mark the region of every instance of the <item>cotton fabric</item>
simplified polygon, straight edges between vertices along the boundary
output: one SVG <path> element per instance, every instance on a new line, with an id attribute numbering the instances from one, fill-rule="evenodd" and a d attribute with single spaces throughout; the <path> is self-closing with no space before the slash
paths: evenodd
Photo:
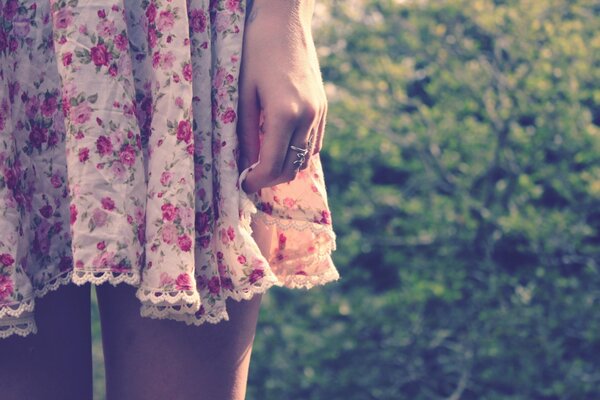
<path id="1" fill-rule="evenodd" d="M 225 299 L 245 300 L 275 285 L 293 288 L 308 288 L 340 279 L 330 257 L 336 245 L 319 156 L 312 157 L 309 165 L 293 182 L 272 187 L 248 196 L 240 187 L 248 169 L 240 174 L 237 162 L 239 150 L 236 132 L 239 70 L 241 59 L 246 4 L 237 0 L 107 0 L 1 0 L 0 46 L 0 337 L 36 333 L 34 300 L 65 284 L 134 284 L 142 316 L 171 319 L 197 325 L 228 320 Z M 270 247 L 265 257 L 261 254 L 252 231 Z"/>

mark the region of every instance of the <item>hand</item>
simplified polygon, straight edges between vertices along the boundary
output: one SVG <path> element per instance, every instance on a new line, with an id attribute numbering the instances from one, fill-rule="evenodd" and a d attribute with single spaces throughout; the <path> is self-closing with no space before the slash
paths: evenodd
<path id="1" fill-rule="evenodd" d="M 240 75 L 238 113 L 238 135 L 240 142 L 240 166 L 242 170 L 253 164 L 260 158 L 260 162 L 247 176 L 243 183 L 243 190 L 250 193 L 294 179 L 299 170 L 307 167 L 311 155 L 318 153 L 322 146 L 327 110 L 327 102 L 311 30 L 311 23 L 314 5 L 313 1 L 255 0 L 246 21 Z M 298 151 L 289 146 L 308 150 L 303 163 Z"/>

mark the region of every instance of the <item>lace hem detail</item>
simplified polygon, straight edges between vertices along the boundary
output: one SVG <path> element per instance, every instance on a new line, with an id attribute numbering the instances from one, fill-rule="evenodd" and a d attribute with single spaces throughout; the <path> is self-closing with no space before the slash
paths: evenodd
<path id="1" fill-rule="evenodd" d="M 35 290 L 35 297 L 40 298 L 44 296 L 51 291 L 55 291 L 61 286 L 66 284 L 71 283 L 72 279 L 73 270 L 64 271 L 60 274 L 44 284 L 43 286 Z"/>
<path id="2" fill-rule="evenodd" d="M 193 290 L 179 291 L 166 291 L 158 289 L 151 289 L 139 287 L 136 293 L 136 297 L 141 301 L 147 303 L 151 303 L 155 305 L 184 305 L 191 306 L 192 312 L 197 311 L 200 307 L 200 296 L 198 292 Z"/>
<path id="3" fill-rule="evenodd" d="M 14 304 L 6 304 L 0 305 L 0 319 L 7 316 L 12 317 L 17 317 L 21 316 L 24 312 L 32 312 L 34 308 L 35 300 L 34 296 L 24 300 L 18 303 Z"/>
<path id="4" fill-rule="evenodd" d="M 309 230 L 315 233 L 326 233 L 331 239 L 335 241 L 336 237 L 331 225 L 320 224 L 310 221 L 301 221 L 281 218 L 268 214 L 256 208 L 256 212 L 253 217 L 266 225 L 273 226 L 273 225 L 283 230 L 287 230 L 294 229 L 300 231 Z"/>
<path id="5" fill-rule="evenodd" d="M 140 311 L 140 315 L 143 317 L 148 317 L 154 319 L 167 319 L 185 323 L 190 326 L 199 326 L 206 322 L 216 324 L 222 321 L 227 321 L 230 319 L 226 309 L 222 308 L 215 313 L 215 312 L 204 314 L 198 317 L 193 313 L 189 313 L 175 312 L 171 307 L 149 306 L 143 305 Z"/>
<path id="6" fill-rule="evenodd" d="M 264 294 L 267 290 L 273 286 L 277 286 L 291 288 L 303 288 L 308 289 L 334 281 L 339 280 L 340 276 L 338 272 L 335 268 L 330 268 L 321 274 L 311 276 L 297 275 L 287 276 L 284 280 L 268 281 L 267 285 L 259 287 L 247 287 L 233 291 L 225 292 L 224 300 L 230 298 L 237 301 L 248 300 L 257 294 Z M 194 311 L 183 306 L 159 306 L 153 305 L 151 306 L 143 304 L 141 308 L 140 313 L 142 317 L 148 317 L 154 319 L 169 319 L 177 321 L 184 322 L 188 325 L 192 325 L 199 326 L 206 322 L 214 324 L 218 323 L 224 320 L 228 322 L 229 318 L 226 308 L 221 307 L 216 310 L 212 310 L 206 314 L 197 316 Z"/>
<path id="7" fill-rule="evenodd" d="M 16 334 L 23 337 L 33 334 L 37 333 L 37 326 L 33 318 L 24 318 L 22 319 L 9 320 L 11 322 L 5 325 L 0 325 L 0 340 Z"/>
<path id="8" fill-rule="evenodd" d="M 321 286 L 331 282 L 336 281 L 340 279 L 339 272 L 335 268 L 331 267 L 322 273 L 315 275 L 305 275 L 299 274 L 286 276 L 283 280 L 281 284 L 277 284 L 280 286 L 292 289 L 304 288 L 305 289 L 310 289 L 316 286 Z"/>
<path id="9" fill-rule="evenodd" d="M 73 270 L 73 273 L 71 281 L 78 285 L 83 285 L 87 283 L 98 285 L 107 282 L 114 286 L 120 283 L 124 282 L 134 286 L 140 285 L 140 275 L 136 272 L 119 272 L 110 270 L 102 271 L 96 271 L 81 269 Z"/>
<path id="10" fill-rule="evenodd" d="M 67 284 L 71 282 L 72 270 L 67 270 L 58 275 L 47 282 L 41 287 L 33 290 L 33 295 L 18 303 L 14 304 L 4 304 L 0 305 L 0 318 L 8 316 L 17 318 L 26 312 L 33 312 L 36 298 L 41 298 L 51 291 L 58 289 L 62 285 Z"/>

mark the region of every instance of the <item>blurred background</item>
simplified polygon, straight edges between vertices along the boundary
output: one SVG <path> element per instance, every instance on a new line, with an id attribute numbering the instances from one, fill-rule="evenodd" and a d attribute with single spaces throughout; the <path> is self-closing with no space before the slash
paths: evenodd
<path id="1" fill-rule="evenodd" d="M 344 1 L 318 0 L 314 30 L 330 106 L 322 158 L 339 248 L 333 256 L 342 277 L 340 281 L 310 291 L 273 288 L 264 296 L 251 365 L 247 400 L 341 400 L 600 399 L 600 124 L 600 0 L 360 0 Z M 98 319 L 95 323 L 96 378 L 101 382 L 103 371 Z M 103 399 L 102 383 L 96 385 L 97 399 Z"/>

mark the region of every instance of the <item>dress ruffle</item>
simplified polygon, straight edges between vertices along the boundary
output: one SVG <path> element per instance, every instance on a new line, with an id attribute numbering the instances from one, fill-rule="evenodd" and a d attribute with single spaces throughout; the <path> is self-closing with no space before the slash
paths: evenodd
<path id="1" fill-rule="evenodd" d="M 239 152 L 236 130 L 239 69 L 242 55 L 245 3 L 238 0 L 168 0 L 95 2 L 88 0 L 8 0 L 3 2 L 0 26 L 0 338 L 35 333 L 35 299 L 66 284 L 128 284 L 136 287 L 142 316 L 171 319 L 197 325 L 227 320 L 226 299 L 245 300 L 274 286 L 308 288 L 340 279 L 331 257 L 335 244 L 320 158 L 313 156 L 308 167 L 294 181 L 247 195 L 240 186 L 248 170 L 239 173 L 237 159 Z"/>

